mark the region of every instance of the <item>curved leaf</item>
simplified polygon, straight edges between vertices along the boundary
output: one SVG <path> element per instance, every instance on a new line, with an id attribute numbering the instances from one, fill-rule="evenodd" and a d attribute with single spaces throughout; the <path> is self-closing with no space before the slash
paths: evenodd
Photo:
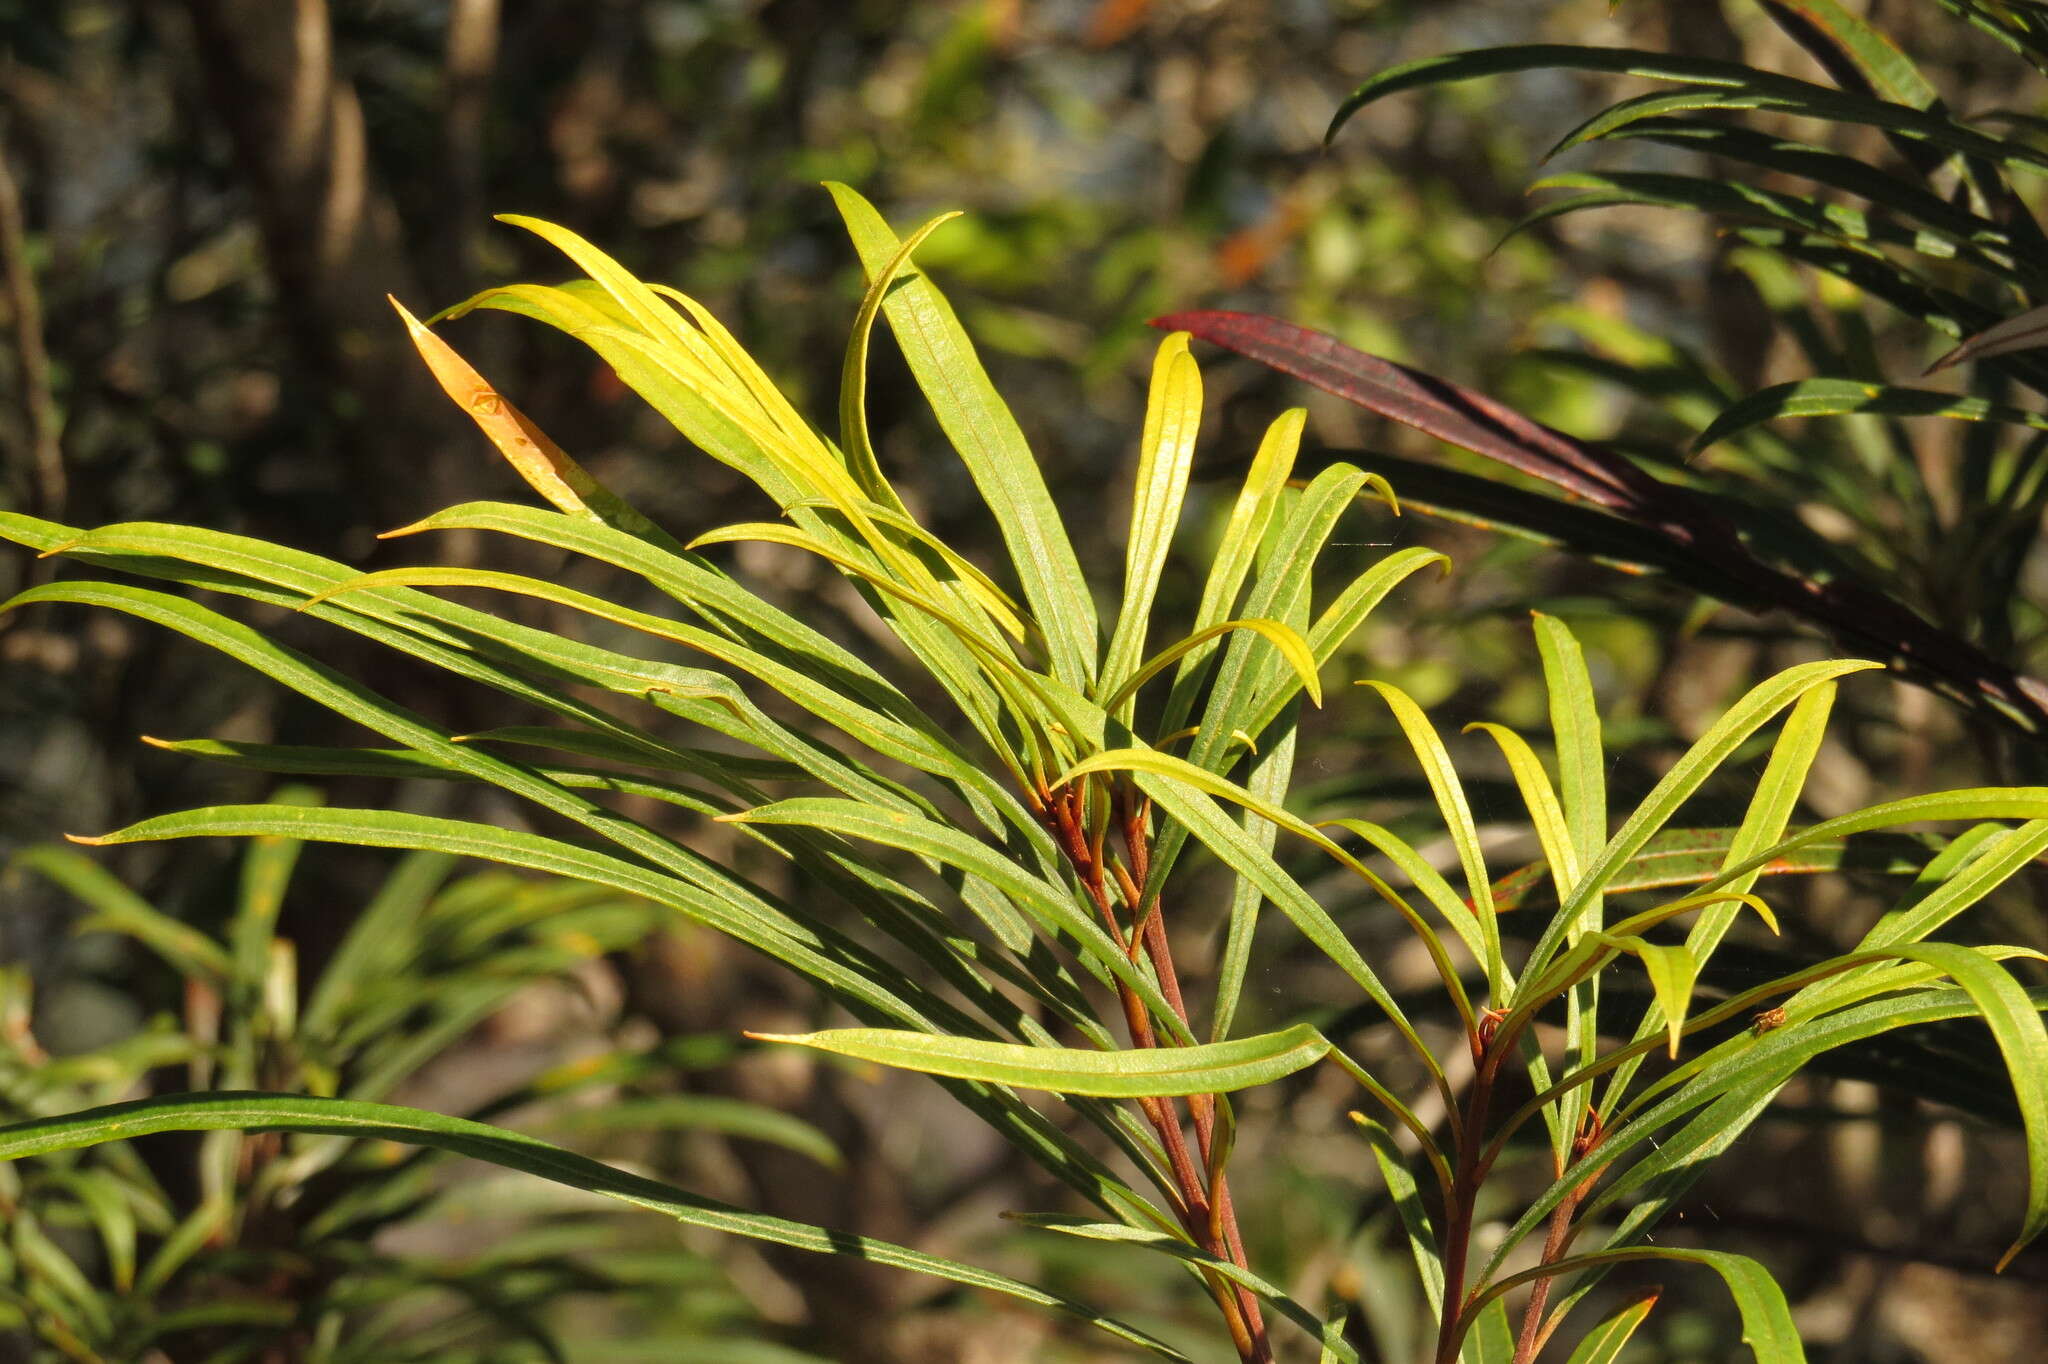
<path id="1" fill-rule="evenodd" d="M 1784 418 L 1863 414 L 1891 417 L 1933 416 L 1965 421 L 1998 423 L 2048 430 L 2048 418 L 2023 408 L 1994 403 L 1981 398 L 1843 379 L 1820 378 L 1789 382 L 1763 389 L 1728 408 L 1694 439 L 1691 449 L 1696 452 L 1761 424 Z M 2048 344 L 2048 327 L 2044 327 L 2041 344 Z"/>
<path id="2" fill-rule="evenodd" d="M 1096 675 L 1098 616 L 1077 559 L 1020 428 L 987 377 L 949 303 L 923 273 L 905 261 L 902 283 L 888 290 L 882 307 L 914 376 L 996 518 L 1031 610 L 1046 632 L 1055 674 L 1069 687 L 1084 691 Z M 872 206 L 848 185 L 826 184 L 869 274 L 880 272 L 900 248 L 899 240 Z"/>
<path id="3" fill-rule="evenodd" d="M 1305 1023 L 1278 1032 L 1188 1047 L 1164 1047 L 1114 1051 L 1027 1046 L 889 1029 L 842 1029 L 804 1034 L 748 1033 L 759 1041 L 788 1043 L 916 1072 L 1068 1094 L 1113 1098 L 1167 1097 L 1224 1093 L 1271 1082 L 1315 1063 L 1330 1052 L 1330 1043 Z"/>
<path id="4" fill-rule="evenodd" d="M 1085 1239 L 1146 1248 L 1198 1266 L 1245 1286 L 1274 1304 L 1291 1321 L 1314 1338 L 1324 1339 L 1324 1323 L 1286 1292 L 1259 1275 L 1176 1237 L 1164 1233 L 1115 1223 L 1103 1223 L 1063 1214 L 1005 1214 L 1005 1219 L 1033 1229 L 1050 1231 Z M 1339 1337 L 1333 1341 L 1325 1358 L 1347 1364 L 1358 1364 L 1358 1353 Z"/>
<path id="5" fill-rule="evenodd" d="M 1565 1257 L 1546 1265 L 1494 1281 L 1475 1299 L 1474 1307 L 1497 1300 L 1515 1287 L 1541 1279 L 1621 1262 L 1656 1259 L 1704 1265 L 1719 1273 L 1728 1287 L 1742 1320 L 1744 1344 L 1749 1345 L 1758 1364 L 1805 1364 L 1804 1348 L 1782 1289 L 1763 1266 L 1749 1257 L 1715 1251 L 1660 1247 L 1630 1247 Z"/>
<path id="6" fill-rule="evenodd" d="M 996 1292 L 1064 1311 L 1166 1359 L 1186 1359 L 1171 1347 L 1074 1302 L 995 1273 L 878 1240 L 749 1212 L 613 1168 L 523 1134 L 412 1108 L 295 1095 L 207 1094 L 148 1099 L 0 1128 L 0 1162 L 168 1131 L 292 1131 L 389 1141 L 450 1151 L 664 1214 L 686 1224 L 819 1253 L 847 1255 Z"/>
<path id="7" fill-rule="evenodd" d="M 1637 1298 L 1599 1323 L 1580 1340 L 1567 1364 L 1615 1364 L 1621 1351 L 1656 1306 L 1662 1290 L 1657 1287 L 1640 1292 Z"/>

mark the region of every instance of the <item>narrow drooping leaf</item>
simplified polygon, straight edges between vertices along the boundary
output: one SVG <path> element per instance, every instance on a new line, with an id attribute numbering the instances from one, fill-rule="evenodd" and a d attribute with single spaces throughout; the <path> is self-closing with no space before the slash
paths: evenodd
<path id="1" fill-rule="evenodd" d="M 1642 1260 L 1665 1260 L 1702 1265 L 1715 1270 L 1727 1285 L 1742 1320 L 1743 1343 L 1749 1346 L 1758 1364 L 1804 1364 L 1803 1344 L 1782 1289 L 1763 1266 L 1750 1258 L 1725 1252 L 1664 1247 L 1598 1251 L 1566 1257 L 1545 1266 L 1496 1280 L 1487 1286 L 1481 1301 L 1492 1302 L 1524 1283 L 1599 1266 Z"/>
<path id="2" fill-rule="evenodd" d="M 1764 389 L 1724 411 L 1692 444 L 1697 452 L 1765 422 L 1791 417 L 1816 417 L 1859 413 L 1889 417 L 1930 416 L 1964 421 L 1997 423 L 2048 430 L 2048 419 L 2027 409 L 1994 403 L 1983 399 L 1929 390 L 1894 387 L 1851 380 L 1822 378 L 1796 381 Z M 2048 328 L 2044 328 L 2043 341 L 2048 344 Z"/>
<path id="3" fill-rule="evenodd" d="M 1152 1338 L 1067 1300 L 998 1274 L 881 1241 L 745 1211 L 616 1169 L 523 1134 L 418 1109 L 293 1095 L 206 1094 L 144 1100 L 0 1128 L 0 1162 L 168 1131 L 297 1131 L 390 1141 L 446 1150 L 664 1214 L 690 1225 L 820 1253 L 849 1255 L 1058 1308 L 1164 1358 L 1182 1360 L 1185 1356 Z"/>
<path id="4" fill-rule="evenodd" d="M 1140 1247 L 1194 1264 L 1241 1284 L 1275 1305 L 1285 1316 L 1313 1338 L 1326 1340 L 1323 1323 L 1298 1301 L 1262 1277 L 1173 1236 L 1161 1232 L 1111 1223 L 1093 1222 L 1063 1214 L 1009 1214 L 1006 1218 L 1020 1225 L 1096 1241 Z M 1357 1351 L 1338 1338 L 1331 1347 L 1330 1360 L 1358 1364 Z"/>

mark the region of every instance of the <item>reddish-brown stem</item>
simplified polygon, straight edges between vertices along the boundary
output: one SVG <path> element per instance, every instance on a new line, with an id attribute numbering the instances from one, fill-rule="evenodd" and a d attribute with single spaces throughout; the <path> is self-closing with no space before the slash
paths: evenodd
<path id="1" fill-rule="evenodd" d="M 1160 981 L 1162 994 L 1185 1028 L 1190 1024 L 1159 905 L 1142 906 L 1142 889 L 1151 871 L 1148 826 L 1150 802 L 1132 803 L 1127 789 L 1119 788 L 1116 804 L 1131 870 L 1118 869 L 1120 885 L 1134 922 L 1134 935 L 1141 926 L 1144 945 Z M 1213 1096 L 1199 1095 L 1188 1099 L 1200 1153 L 1211 1177 L 1212 1238 L 1224 1247 L 1229 1258 L 1241 1268 L 1248 1266 L 1225 1173 L 1214 1165 L 1213 1146 L 1216 1101 Z M 1247 1288 L 1237 1289 L 1255 1323 L 1261 1319 L 1257 1302 Z"/>
<path id="2" fill-rule="evenodd" d="M 1435 1357 L 1436 1364 L 1456 1364 L 1469 1302 L 1465 1284 L 1476 1199 L 1486 1173 L 1481 1160 L 1484 1133 L 1492 1094 L 1502 1057 L 1511 1049 L 1513 1039 L 1496 1034 L 1500 1013 L 1488 1009 L 1471 1040 L 1478 1063 L 1465 1103 L 1451 1189 L 1447 1202 L 1443 1248 L 1444 1302 Z"/>
<path id="3" fill-rule="evenodd" d="M 1512 1364 L 1531 1364 L 1544 1340 L 1543 1319 L 1554 1278 L 1546 1277 L 1534 1282 L 1517 1338 Z M 1570 1241 L 1573 1220 L 1584 1186 L 1569 1193 L 1551 1214 L 1547 1236 L 1539 1264 L 1550 1265 L 1562 1256 Z"/>
<path id="4" fill-rule="evenodd" d="M 1140 949 L 1146 952 L 1161 983 L 1161 993 L 1184 1029 L 1189 1024 L 1168 942 L 1158 911 L 1141 915 L 1141 888 L 1149 858 L 1142 811 L 1134 816 L 1120 792 L 1116 808 L 1130 863 L 1137 876 L 1105 857 L 1102 836 L 1089 837 L 1084 796 L 1076 785 L 1046 795 L 1045 821 L 1094 902 L 1107 930 L 1134 961 Z M 1140 1107 L 1160 1139 L 1178 1197 L 1176 1211 L 1191 1236 L 1211 1253 L 1245 1268 L 1246 1261 L 1226 1180 L 1213 1165 L 1214 1097 L 1194 1095 L 1188 1100 L 1205 1175 L 1189 1152 L 1177 1107 L 1170 1100 L 1140 1099 Z M 1211 1273 L 1204 1276 L 1244 1364 L 1271 1364 L 1272 1357 L 1257 1299 L 1246 1289 Z M 1133 1046 L 1150 1049 L 1161 1045 L 1144 1002 L 1130 986 L 1119 981 L 1117 990 Z M 1118 918 L 1108 884 L 1113 878 L 1133 918 L 1128 935 Z"/>
<path id="5" fill-rule="evenodd" d="M 1573 1223 L 1577 1208 L 1604 1172 L 1604 1165 L 1572 1188 L 1553 1212 L 1539 1265 L 1551 1265 L 1566 1254 L 1576 1233 Z M 1534 1282 L 1517 1339 L 1512 1364 L 1532 1364 L 1555 1323 L 1545 1324 L 1544 1316 L 1554 1279 L 1547 1276 Z M 1606 1134 L 1602 1119 L 1597 1109 L 1589 1109 L 1582 1129 L 1571 1144 L 1570 1161 L 1575 1163 L 1598 1146 Z"/>

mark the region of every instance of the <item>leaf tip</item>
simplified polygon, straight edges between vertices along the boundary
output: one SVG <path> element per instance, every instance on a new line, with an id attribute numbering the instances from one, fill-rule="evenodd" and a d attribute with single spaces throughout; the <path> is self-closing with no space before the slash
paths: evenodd
<path id="1" fill-rule="evenodd" d="M 415 336 L 427 331 L 427 327 L 399 301 L 394 294 L 387 293 L 386 298 L 405 324 L 410 332 Z"/>
<path id="2" fill-rule="evenodd" d="M 62 836 L 66 841 L 76 844 L 87 846 L 103 846 L 116 841 L 112 835 L 91 836 L 67 833 Z"/>

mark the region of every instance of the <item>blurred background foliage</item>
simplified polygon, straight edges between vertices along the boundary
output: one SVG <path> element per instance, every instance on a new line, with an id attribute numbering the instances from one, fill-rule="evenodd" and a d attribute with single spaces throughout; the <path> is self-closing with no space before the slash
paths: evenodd
<path id="1" fill-rule="evenodd" d="M 383 295 L 425 314 L 488 284 L 559 269 L 488 215 L 516 211 L 558 221 L 707 303 L 815 415 L 829 411 L 861 278 L 818 180 L 847 180 L 902 224 L 965 209 L 918 257 L 945 284 L 1037 450 L 1094 576 L 1113 581 L 1125 511 L 1099 495 L 1135 457 L 1151 315 L 1195 305 L 1274 313 L 1492 393 L 1570 432 L 1670 454 L 1713 413 L 1642 403 L 1602 371 L 1702 354 L 1741 391 L 1806 373 L 1770 299 L 1706 219 L 1630 208 L 1549 221 L 1504 242 L 1545 149 L 1616 83 L 1540 71 L 1389 100 L 1322 148 L 1330 112 L 1359 80 L 1405 58 L 1495 44 L 1549 40 L 1686 51 L 1812 76 L 1811 64 L 1745 0 L 1225 0 L 0 0 L 0 259 L 7 279 L 0 408 L 8 503 L 68 523 L 192 520 L 379 566 L 378 533 L 455 501 L 523 494 L 421 370 Z M 2048 1355 L 2048 1264 L 2038 1250 L 1993 1281 L 2010 1134 L 1846 1078 L 1807 1080 L 1691 1214 L 1779 1269 L 1818 1359 L 1984 1363 Z M 394 1279 L 511 1283 L 505 1300 L 343 1302 L 343 1312 L 397 1313 L 423 1333 L 488 1317 L 420 1359 L 547 1359 L 511 1322 L 533 1318 L 588 1359 L 694 1359 L 683 1341 L 745 1327 L 702 1358 L 1007 1361 L 1108 1358 L 1063 1326 L 890 1273 L 692 1241 L 693 1258 L 640 1257 L 668 1234 L 570 1235 L 483 1263 L 458 1189 L 408 1203 L 371 1244 Z M 1810 634 L 1471 527 L 1363 515 L 1356 560 L 1411 542 L 1445 548 L 1459 570 L 1388 604 L 1338 668 L 1397 680 L 1446 719 L 1542 723 L 1526 610 L 1563 613 L 1589 645 L 1623 786 L 1647 785 L 1683 738 L 1758 675 L 1821 651 Z M 660 1092 L 772 1106 L 809 1122 L 844 1164 L 742 1131 L 636 1141 L 634 1159 L 734 1202 L 997 1264 L 1174 1336 L 1172 1271 L 1005 1229 L 993 1213 L 1051 1195 L 921 1081 L 711 1056 L 665 1070 Z M 8 852 L 164 810 L 268 795 L 265 778 L 150 750 L 137 735 L 334 743 L 333 720 L 108 613 L 0 621 L 0 847 Z M 818 1011 L 804 991 L 709 935 L 610 929 L 574 967 L 538 967 L 508 938 L 484 955 L 519 986 L 447 1035 L 427 995 L 388 1025 L 422 1042 L 412 1103 L 480 1109 L 574 1054 L 662 1054 L 677 1038 L 807 1026 Z M 1304 1296 L 1357 1294 L 1368 1358 L 1411 1358 L 1416 1307 L 1396 1292 L 1390 1216 L 1330 1089 L 1307 1079 L 1250 1096 L 1240 1161 L 1251 1250 Z M 480 369 L 597 475 L 679 533 L 761 514 L 733 474 L 689 451 L 588 354 L 536 328 L 479 316 L 447 330 Z M 38 876 L 9 879 L 0 950 L 16 966 L 6 1020 L 15 1057 L 89 1055 L 193 1024 L 189 978 Z M 2001 780 L 1998 748 L 1927 692 L 1859 678 L 1809 791 L 1810 817 L 1914 790 Z M 1306 401 L 1315 442 L 1443 458 L 1426 440 L 1209 350 L 1205 467 L 1231 474 L 1277 409 Z M 1420 774 L 1386 760 L 1386 720 L 1340 701 L 1314 721 L 1305 795 L 1416 834 Z M 1874 2 L 1892 33 L 1967 106 L 2046 113 L 2037 74 L 1930 3 Z M 948 541 L 973 542 L 967 489 L 886 347 L 870 388 L 875 445 Z M 331 849 L 276 907 L 299 993 L 308 997 L 393 864 Z M 170 917 L 208 934 L 232 934 L 238 850 L 178 844 L 99 859 Z M 1721 1361 L 1739 1352 L 1733 1321 L 1711 1292 L 1675 1283 L 1631 1361 Z M 186 1150 L 143 1142 L 108 1173 L 158 1235 L 203 1203 Z M 45 1222 L 88 1291 L 115 1291 L 89 1194 L 36 1192 L 56 1214 L 5 1191 L 12 1228 Z M 223 1343 L 216 1327 L 153 1339 L 148 1361 L 324 1359 L 298 1319 Z M 480 730 L 518 717 L 371 655 L 350 670 L 410 704 Z M 1851 942 L 1877 903 L 1848 879 L 1807 885 L 1787 928 L 1814 946 Z M 1808 279 L 1790 295 L 1875 352 L 1919 353 L 1894 316 Z M 1258 1028 L 1329 999 L 1276 934 L 1246 1001 Z M 819 567 L 767 552 L 739 562 L 786 598 L 840 590 Z M 441 809 L 458 794 L 340 780 L 336 802 Z M 188 1061 L 143 1050 L 97 1080 L 183 1089 Z M 568 1225 L 495 1187 L 467 1198 L 530 1235 Z M 223 1302 L 271 1284 L 214 1236 Z M 0 1323 L 0 1359 L 121 1358 L 40 1346 Z M 2041 945 L 2041 916 L 2017 896 L 1995 936 Z M 1700 163 L 1633 146 L 1604 167 Z M 1226 483 L 1190 497 L 1197 526 L 1221 516 Z M 2032 559 L 2014 570 L 2022 601 L 2048 595 Z M 1832 513 L 1820 481 L 1802 515 L 1822 535 Z M 727 830 L 682 831 L 703 849 L 729 854 Z M 9 560 L 10 587 L 46 571 Z M 48 1110 L 14 1088 L 11 1114 Z"/>

